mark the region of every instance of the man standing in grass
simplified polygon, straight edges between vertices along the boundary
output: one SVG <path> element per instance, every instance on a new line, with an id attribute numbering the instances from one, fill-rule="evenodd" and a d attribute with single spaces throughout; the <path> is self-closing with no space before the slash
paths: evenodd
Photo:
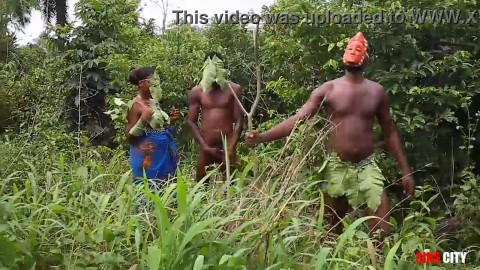
<path id="1" fill-rule="evenodd" d="M 232 169 L 236 167 L 236 146 L 239 138 L 243 123 L 243 113 L 233 93 L 241 100 L 241 89 L 239 85 L 226 80 L 227 74 L 227 70 L 225 69 L 222 56 L 217 52 L 210 52 L 204 57 L 203 76 L 200 85 L 193 88 L 188 95 L 189 108 L 187 124 L 194 138 L 200 147 L 198 156 L 196 178 L 198 182 L 206 176 L 206 167 L 212 164 L 222 164 L 222 171 L 225 172 L 226 168 L 222 136 L 225 136 L 229 160 Z M 201 110 L 201 129 L 198 125 L 198 120 Z"/>
<path id="2" fill-rule="evenodd" d="M 395 158 L 403 174 L 403 182 L 404 191 L 407 196 L 413 196 L 415 186 L 408 163 L 402 149 L 402 144 L 390 115 L 389 97 L 380 84 L 364 78 L 363 70 L 366 66 L 368 58 L 368 44 L 362 33 L 357 33 L 349 42 L 343 57 L 345 75 L 334 80 L 325 82 L 312 92 L 311 96 L 295 115 L 269 130 L 262 133 L 252 132 L 246 135 L 247 146 L 273 141 L 288 136 L 292 131 L 297 121 L 307 119 L 313 116 L 323 104 L 330 120 L 335 126 L 330 134 L 327 146 L 329 154 L 326 159 L 325 178 L 329 182 L 324 189 L 326 209 L 331 216 L 329 220 L 330 225 L 338 224 L 338 218 L 329 208 L 335 209 L 340 216 L 344 215 L 352 208 L 364 208 L 367 214 L 375 216 L 381 219 L 369 219 L 368 224 L 372 232 L 380 227 L 385 235 L 390 233 L 390 228 L 386 221 L 389 216 L 389 201 L 387 192 L 384 188 L 384 177 L 376 162 L 375 154 L 373 125 L 376 118 L 381 126 L 387 148 Z"/>

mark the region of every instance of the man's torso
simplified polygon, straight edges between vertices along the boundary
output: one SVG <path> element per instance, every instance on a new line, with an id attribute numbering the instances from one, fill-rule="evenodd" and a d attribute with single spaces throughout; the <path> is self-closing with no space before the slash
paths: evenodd
<path id="1" fill-rule="evenodd" d="M 364 79 L 362 83 L 352 83 L 340 78 L 330 82 L 332 85 L 325 98 L 324 105 L 327 118 L 333 126 L 330 132 L 328 146 L 329 150 L 337 153 L 342 160 L 349 161 L 355 163 L 359 162 L 367 158 L 373 154 L 375 141 L 374 137 L 373 126 L 381 101 L 381 88 L 377 83 Z"/>
<path id="2" fill-rule="evenodd" d="M 227 84 L 222 90 L 218 89 L 202 93 L 200 97 L 201 115 L 201 132 L 204 139 L 209 144 L 221 144 L 222 142 L 221 135 L 227 136 L 227 140 L 233 133 L 234 114 L 234 109 L 236 100 Z M 231 82 L 228 82 L 232 88 L 237 87 L 237 85 Z"/>

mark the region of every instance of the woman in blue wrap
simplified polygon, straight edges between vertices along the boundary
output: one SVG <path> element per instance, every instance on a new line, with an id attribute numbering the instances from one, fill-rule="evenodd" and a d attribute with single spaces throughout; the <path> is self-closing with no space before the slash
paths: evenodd
<path id="1" fill-rule="evenodd" d="M 129 77 L 129 82 L 138 87 L 138 94 L 129 104 L 129 108 L 127 114 L 127 122 L 125 128 L 125 134 L 127 139 L 130 144 L 130 161 L 135 183 L 139 184 L 143 183 L 143 179 L 147 179 L 151 190 L 156 190 L 165 188 L 175 177 L 178 164 L 177 148 L 173 135 L 175 131 L 175 123 L 179 116 L 178 109 L 172 108 L 169 115 L 162 111 L 158 103 L 161 98 L 161 90 L 159 86 L 159 81 L 153 68 L 146 67 L 135 69 L 131 69 Z"/>

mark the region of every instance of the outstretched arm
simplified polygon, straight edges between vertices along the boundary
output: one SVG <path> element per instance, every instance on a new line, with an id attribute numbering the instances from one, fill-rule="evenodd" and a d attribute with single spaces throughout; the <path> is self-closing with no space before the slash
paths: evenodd
<path id="1" fill-rule="evenodd" d="M 198 126 L 198 119 L 200 111 L 200 95 L 201 93 L 198 88 L 193 88 L 188 95 L 188 110 L 187 125 L 194 138 L 199 144 L 202 149 L 206 149 L 208 146 L 201 135 L 200 130 Z"/>
<path id="2" fill-rule="evenodd" d="M 413 195 L 414 189 L 414 185 L 413 181 L 411 177 L 411 172 L 406 158 L 404 154 L 403 149 L 402 143 L 399 136 L 397 132 L 393 121 L 390 114 L 390 104 L 388 95 L 383 88 L 381 89 L 382 93 L 381 104 L 377 113 L 377 117 L 382 130 L 386 148 L 395 158 L 402 172 L 403 176 L 403 181 L 405 188 L 406 193 L 409 195 Z"/>
<path id="3" fill-rule="evenodd" d="M 280 139 L 289 135 L 290 135 L 297 121 L 302 120 L 308 119 L 314 115 L 320 107 L 325 97 L 327 92 L 330 88 L 330 84 L 323 84 L 313 91 L 306 103 L 304 104 L 296 114 L 285 120 L 276 126 L 269 130 L 259 134 L 259 138 L 260 142 L 268 142 Z"/>

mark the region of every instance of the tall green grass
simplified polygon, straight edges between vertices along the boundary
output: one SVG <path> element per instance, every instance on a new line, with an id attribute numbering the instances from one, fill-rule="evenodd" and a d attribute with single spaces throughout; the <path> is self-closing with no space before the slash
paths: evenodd
<path id="1" fill-rule="evenodd" d="M 252 173 L 253 161 L 247 156 L 243 156 L 241 169 L 232 173 L 228 183 L 218 183 L 209 188 L 192 180 L 193 165 L 183 163 L 176 182 L 161 193 L 153 193 L 145 187 L 132 185 L 128 161 L 124 152 L 83 149 L 82 159 L 77 152 L 64 152 L 27 162 L 21 171 L 11 170 L 0 179 L 0 268 L 9 269 L 255 269 L 448 269 L 443 266 L 433 267 L 415 264 L 415 250 L 441 250 L 444 240 L 434 235 L 436 220 L 429 216 L 429 206 L 435 199 L 424 201 L 420 199 L 429 191 L 418 188 L 417 197 L 402 224 L 397 224 L 392 218 L 393 234 L 383 241 L 383 248 L 376 248 L 380 241 L 368 231 L 364 221 L 373 217 L 348 216 L 342 222 L 344 232 L 340 235 L 333 234 L 325 224 L 323 198 L 317 189 L 321 168 L 323 153 L 322 146 L 327 130 L 313 132 L 314 126 L 307 126 L 288 139 L 286 144 L 279 150 L 266 146 L 259 147 L 259 173 L 254 177 Z M 217 170 L 212 170 L 206 178 L 220 178 Z M 146 200 L 145 206 L 139 203 L 142 197 Z M 176 200 L 170 195 L 177 191 Z"/>

